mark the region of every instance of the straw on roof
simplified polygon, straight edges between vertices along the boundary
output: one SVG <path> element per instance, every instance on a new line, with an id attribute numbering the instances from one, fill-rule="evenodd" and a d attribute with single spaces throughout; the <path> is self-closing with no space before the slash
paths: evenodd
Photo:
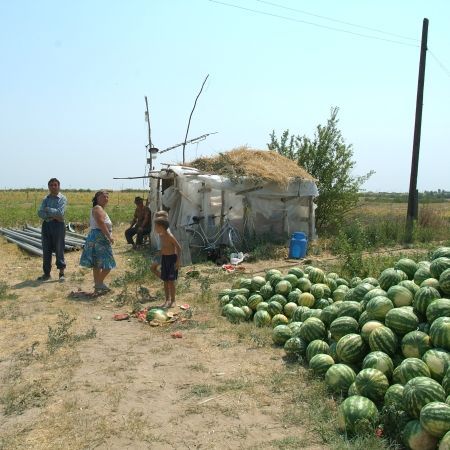
<path id="1" fill-rule="evenodd" d="M 199 170 L 213 174 L 222 175 L 227 177 L 234 181 L 238 181 L 244 177 L 256 182 L 263 180 L 267 182 L 272 182 L 286 186 L 288 183 L 298 179 L 316 181 L 313 177 L 295 162 L 273 151 L 265 150 L 256 150 L 245 147 L 240 147 L 227 152 L 221 153 L 216 156 L 199 158 L 188 164 Z"/>

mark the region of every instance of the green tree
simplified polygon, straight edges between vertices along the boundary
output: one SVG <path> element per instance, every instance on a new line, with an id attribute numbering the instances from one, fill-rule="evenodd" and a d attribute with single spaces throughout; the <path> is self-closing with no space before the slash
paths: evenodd
<path id="1" fill-rule="evenodd" d="M 319 195 L 316 201 L 317 205 L 316 214 L 316 226 L 319 232 L 333 232 L 342 221 L 346 212 L 355 207 L 358 201 L 358 193 L 361 187 L 374 172 L 372 171 L 363 176 L 353 176 L 352 171 L 356 163 L 353 159 L 353 150 L 351 145 L 346 145 L 341 132 L 337 127 L 338 121 L 337 117 L 339 109 L 334 107 L 325 126 L 318 125 L 313 139 L 303 136 L 289 135 L 289 130 L 285 130 L 278 141 L 274 131 L 270 135 L 271 141 L 268 145 L 269 149 L 275 151 L 284 156 L 295 161 L 312 175 L 317 181 Z"/>

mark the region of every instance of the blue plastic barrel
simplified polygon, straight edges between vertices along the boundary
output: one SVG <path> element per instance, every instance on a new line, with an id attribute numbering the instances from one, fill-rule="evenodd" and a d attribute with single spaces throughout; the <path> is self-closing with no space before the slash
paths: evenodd
<path id="1" fill-rule="evenodd" d="M 289 249 L 289 258 L 294 259 L 298 259 L 306 257 L 307 247 L 307 238 L 305 234 L 301 232 L 297 232 L 292 235 L 290 242 Z"/>

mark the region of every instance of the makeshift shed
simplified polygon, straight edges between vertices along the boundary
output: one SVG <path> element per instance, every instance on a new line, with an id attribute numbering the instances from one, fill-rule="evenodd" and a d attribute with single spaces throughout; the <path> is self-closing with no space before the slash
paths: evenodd
<path id="1" fill-rule="evenodd" d="M 186 165 L 169 165 L 165 168 L 151 174 L 150 191 L 150 208 L 153 212 L 163 209 L 168 211 L 171 230 L 179 240 L 183 248 L 183 264 L 190 263 L 189 241 L 190 237 L 186 230 L 193 222 L 193 217 L 201 217 L 203 227 L 206 231 L 216 229 L 222 225 L 225 215 L 242 235 L 265 235 L 271 238 L 278 237 L 286 237 L 295 231 L 304 231 L 310 240 L 315 238 L 314 213 L 315 207 L 313 200 L 318 194 L 315 179 L 293 161 L 272 151 L 262 151 L 245 148 L 240 148 L 211 157 L 198 159 Z"/>

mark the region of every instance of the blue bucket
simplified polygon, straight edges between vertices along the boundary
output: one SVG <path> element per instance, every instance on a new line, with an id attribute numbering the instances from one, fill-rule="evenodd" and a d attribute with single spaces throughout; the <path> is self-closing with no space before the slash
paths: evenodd
<path id="1" fill-rule="evenodd" d="M 295 232 L 292 236 L 290 241 L 289 248 L 289 258 L 294 259 L 298 259 L 306 257 L 307 247 L 307 238 L 304 232 Z"/>

